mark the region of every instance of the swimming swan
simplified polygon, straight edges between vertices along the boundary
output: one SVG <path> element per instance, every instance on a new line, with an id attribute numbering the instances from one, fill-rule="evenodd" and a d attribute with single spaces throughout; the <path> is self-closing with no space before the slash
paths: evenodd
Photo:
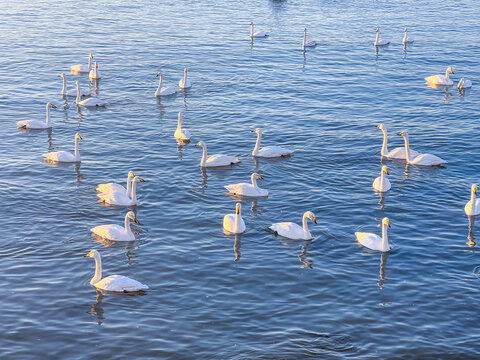
<path id="1" fill-rule="evenodd" d="M 182 117 L 181 112 L 178 112 L 178 119 L 177 128 L 174 134 L 174 138 L 179 140 L 186 141 L 190 140 L 191 136 L 189 131 L 186 129 L 182 128 Z"/>
<path id="2" fill-rule="evenodd" d="M 268 36 L 268 33 L 261 31 L 255 32 L 254 34 L 253 29 L 253 22 L 251 22 L 250 25 L 250 38 L 263 38 Z"/>
<path id="3" fill-rule="evenodd" d="M 414 42 L 414 38 L 412 37 L 408 37 L 407 32 L 407 28 L 405 28 L 404 31 L 404 36 L 402 42 L 403 44 L 412 43 Z"/>
<path id="4" fill-rule="evenodd" d="M 388 144 L 387 127 L 382 124 L 377 125 L 377 126 L 383 133 L 383 143 L 381 151 L 381 156 L 385 157 L 389 159 L 406 159 L 405 147 L 398 147 L 393 150 L 390 153 L 388 150 Z M 421 154 L 412 149 L 410 149 L 410 154 L 413 158 Z"/>
<path id="5" fill-rule="evenodd" d="M 463 89 L 470 88 L 472 87 L 472 83 L 471 80 L 467 79 L 466 79 L 462 77 L 459 82 L 457 86 L 459 90 Z"/>
<path id="6" fill-rule="evenodd" d="M 379 36 L 379 28 L 377 28 L 376 31 L 376 38 L 374 42 L 374 46 L 384 46 L 390 44 L 390 41 L 383 39 L 382 40 Z"/>
<path id="7" fill-rule="evenodd" d="M 202 158 L 200 164 L 201 167 L 215 167 L 232 165 L 241 162 L 238 158 L 232 156 L 220 154 L 210 155 L 212 156 L 208 157 L 206 144 L 202 141 L 199 141 L 195 146 L 201 146 L 203 150 Z"/>
<path id="8" fill-rule="evenodd" d="M 304 33 L 302 45 L 302 49 L 305 50 L 306 47 L 315 47 L 317 45 L 316 41 L 311 40 L 309 41 L 306 40 L 306 36 L 307 30 L 308 29 L 304 28 Z"/>
<path id="9" fill-rule="evenodd" d="M 232 184 L 224 186 L 231 194 L 238 195 L 254 197 L 261 197 L 268 196 L 268 190 L 258 187 L 257 183 L 257 179 L 264 179 L 260 175 L 256 173 L 252 173 L 251 178 L 251 183 L 242 183 Z"/>
<path id="10" fill-rule="evenodd" d="M 81 100 L 81 92 L 80 87 L 78 81 L 76 81 L 77 95 L 75 102 L 76 106 L 91 107 L 103 107 L 107 105 L 107 102 L 100 99 L 96 97 L 91 97 L 84 100 Z"/>
<path id="11" fill-rule="evenodd" d="M 66 78 L 64 74 L 62 73 L 57 76 L 61 77 L 63 80 L 63 84 L 61 92 L 62 97 L 69 96 L 73 97 L 77 95 L 77 91 L 78 90 L 74 89 L 67 90 Z M 89 90 L 81 90 L 80 94 L 82 95 L 80 96 L 89 96 L 93 95 L 93 92 Z"/>
<path id="12" fill-rule="evenodd" d="M 425 79 L 428 84 L 449 86 L 453 85 L 453 81 L 449 78 L 449 73 L 455 74 L 451 66 L 446 69 L 445 75 L 435 75 L 427 77 Z"/>
<path id="13" fill-rule="evenodd" d="M 99 184 L 96 189 L 97 192 L 105 193 L 108 192 L 123 192 L 128 195 L 130 195 L 131 191 L 131 179 L 135 176 L 133 172 L 129 170 L 127 178 L 126 187 L 126 188 L 121 185 L 117 183 L 107 183 Z"/>
<path id="14" fill-rule="evenodd" d="M 129 211 L 125 216 L 124 227 L 116 224 L 104 225 L 97 226 L 90 229 L 91 232 L 100 237 L 108 240 L 117 241 L 132 241 L 136 239 L 131 229 L 130 224 L 130 220 L 132 220 L 137 224 L 141 225 L 132 211 Z"/>
<path id="15" fill-rule="evenodd" d="M 307 240 L 311 240 L 312 237 L 308 228 L 307 223 L 307 219 L 312 220 L 317 225 L 316 218 L 313 212 L 308 211 L 303 214 L 302 223 L 302 227 L 292 222 L 285 222 L 272 224 L 269 229 L 273 231 L 275 235 L 279 235 L 290 239 Z"/>
<path id="16" fill-rule="evenodd" d="M 25 120 L 19 121 L 16 123 L 18 128 L 31 129 L 45 129 L 50 128 L 52 127 L 52 123 L 50 121 L 50 108 L 56 108 L 55 104 L 47 103 L 46 106 L 46 120 L 45 122 L 38 120 Z"/>
<path id="17" fill-rule="evenodd" d="M 122 206 L 130 206 L 137 205 L 136 188 L 136 184 L 139 182 L 145 182 L 145 180 L 137 176 L 135 176 L 131 182 L 131 189 L 130 194 L 120 191 L 112 191 L 104 193 L 97 193 L 97 195 L 100 199 L 106 203 L 111 205 Z"/>
<path id="18" fill-rule="evenodd" d="M 180 79 L 179 84 L 178 83 L 179 88 L 183 89 L 190 88 L 192 86 L 191 82 L 187 77 L 187 68 L 185 68 L 184 71 L 184 75 L 183 79 Z"/>
<path id="19" fill-rule="evenodd" d="M 224 216 L 223 223 L 223 227 L 227 232 L 234 233 L 241 233 L 245 232 L 246 228 L 244 221 L 241 215 L 241 205 L 240 203 L 236 203 L 236 210 L 235 214 L 228 214 Z"/>
<path id="20" fill-rule="evenodd" d="M 71 66 L 70 69 L 72 73 L 89 73 L 91 69 L 91 61 L 93 58 L 93 56 L 90 52 L 89 56 L 88 65 L 79 64 Z"/>
<path id="21" fill-rule="evenodd" d="M 263 132 L 259 128 L 251 131 L 257 133 L 257 139 L 256 144 L 252 153 L 252 156 L 261 157 L 269 157 L 267 158 L 276 157 L 283 157 L 290 156 L 293 152 L 291 150 L 277 146 L 271 146 L 260 148 L 260 145 Z"/>
<path id="22" fill-rule="evenodd" d="M 43 154 L 41 155 L 46 158 L 45 159 L 45 160 L 53 162 L 81 162 L 80 153 L 78 147 L 78 140 L 82 140 L 82 138 L 77 132 L 75 135 L 75 147 L 74 154 L 71 153 L 67 151 L 63 151 L 51 152 Z"/>
<path id="23" fill-rule="evenodd" d="M 447 162 L 446 161 L 434 155 L 430 154 L 422 154 L 415 157 L 411 157 L 411 153 L 409 156 L 409 139 L 407 130 L 397 134 L 404 137 L 406 151 L 406 159 L 408 164 L 424 166 L 433 166 L 440 165 Z"/>
<path id="24" fill-rule="evenodd" d="M 389 174 L 386 166 L 382 166 L 380 176 L 375 179 L 372 185 L 374 189 L 381 192 L 385 192 L 390 190 L 391 186 L 390 182 L 388 178 L 386 178 L 385 174 Z"/>
<path id="25" fill-rule="evenodd" d="M 390 251 L 390 247 L 388 241 L 387 226 L 391 228 L 388 217 L 383 217 L 381 226 L 382 228 L 382 237 L 372 233 L 356 232 L 355 233 L 356 238 L 360 244 L 370 249 L 379 251 L 386 252 Z"/>
<path id="26" fill-rule="evenodd" d="M 89 80 L 97 80 L 102 78 L 100 71 L 98 69 L 98 65 L 96 61 L 94 64 L 94 68 L 90 70 L 89 75 Z"/>
<path id="27" fill-rule="evenodd" d="M 178 91 L 176 89 L 174 86 L 162 87 L 162 75 L 161 73 L 157 73 L 157 77 L 159 77 L 159 81 L 157 89 L 156 88 L 155 95 L 156 97 L 161 96 L 166 96 L 174 94 Z"/>
<path id="28" fill-rule="evenodd" d="M 480 214 L 480 199 L 476 199 L 477 190 L 477 186 L 478 185 L 474 184 L 471 187 L 471 198 L 464 207 L 466 215 L 476 215 Z"/>
<path id="29" fill-rule="evenodd" d="M 133 279 L 120 275 L 113 275 L 106 277 L 102 279 L 102 266 L 101 257 L 100 253 L 96 250 L 92 250 L 84 257 L 93 257 L 95 260 L 95 273 L 92 279 L 91 278 L 90 284 L 99 289 L 107 291 L 122 292 L 134 292 L 148 289 L 148 286 L 137 281 Z"/>

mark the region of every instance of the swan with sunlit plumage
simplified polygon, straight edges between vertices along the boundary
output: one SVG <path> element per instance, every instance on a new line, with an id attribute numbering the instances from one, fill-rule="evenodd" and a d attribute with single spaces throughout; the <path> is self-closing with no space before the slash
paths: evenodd
<path id="1" fill-rule="evenodd" d="M 77 94 L 76 98 L 75 103 L 77 106 L 88 107 L 105 107 L 107 104 L 107 102 L 96 97 L 91 97 L 84 100 L 81 100 L 81 92 L 79 83 L 76 80 L 75 85 L 76 83 Z"/>
<path id="2" fill-rule="evenodd" d="M 439 157 L 431 154 L 425 153 L 427 154 L 421 154 L 415 157 L 409 153 L 409 137 L 407 131 L 404 131 L 397 134 L 404 137 L 406 152 L 406 157 L 407 163 L 412 165 L 427 166 L 434 166 L 441 165 L 447 162 Z"/>
<path id="3" fill-rule="evenodd" d="M 73 89 L 67 90 L 67 84 L 65 75 L 62 73 L 58 75 L 63 79 L 62 83 L 62 87 L 61 94 L 63 97 L 67 96 L 71 97 L 75 97 L 77 94 L 77 89 Z M 84 97 L 87 96 L 92 96 L 93 92 L 90 90 L 80 90 L 80 95 Z"/>
<path id="4" fill-rule="evenodd" d="M 35 130 L 47 129 L 52 127 L 52 123 L 50 120 L 50 108 L 55 109 L 56 107 L 54 104 L 48 103 L 46 105 L 46 121 L 44 122 L 40 120 L 25 120 L 19 121 L 16 123 L 18 128 L 21 128 Z"/>
<path id="5" fill-rule="evenodd" d="M 102 78 L 100 71 L 98 69 L 98 65 L 95 61 L 93 69 L 90 70 L 89 75 L 89 79 L 92 80 L 97 80 Z"/>
<path id="6" fill-rule="evenodd" d="M 372 185 L 374 189 L 380 192 L 385 192 L 390 190 L 391 188 L 391 184 L 389 180 L 389 179 L 385 176 L 389 174 L 386 166 L 382 166 L 380 176 L 375 179 Z"/>
<path id="7" fill-rule="evenodd" d="M 70 67 L 71 72 L 74 73 L 89 73 L 91 69 L 91 62 L 93 58 L 93 56 L 90 52 L 89 56 L 88 65 L 80 64 L 74 65 Z"/>
<path id="8" fill-rule="evenodd" d="M 130 224 L 130 220 L 132 220 L 137 224 L 141 225 L 132 211 L 129 211 L 125 216 L 124 223 L 123 227 L 116 224 L 102 225 L 89 229 L 92 233 L 102 238 L 113 241 L 132 241 L 136 239 L 131 229 Z"/>
<path id="9" fill-rule="evenodd" d="M 380 226 L 382 227 L 382 235 L 381 237 L 376 234 L 372 233 L 359 232 L 355 232 L 356 240 L 362 245 L 370 249 L 379 251 L 386 252 L 390 251 L 390 247 L 388 239 L 387 227 L 391 227 L 388 218 L 384 217 Z"/>
<path id="10" fill-rule="evenodd" d="M 314 213 L 310 211 L 306 211 L 303 215 L 302 220 L 302 227 L 292 222 L 288 222 L 276 223 L 272 224 L 269 228 L 275 235 L 279 235 L 286 238 L 298 240 L 311 240 L 312 236 L 309 230 L 307 223 L 307 218 L 317 224 L 316 219 Z"/>
<path id="11" fill-rule="evenodd" d="M 184 71 L 184 76 L 182 80 L 181 78 L 178 85 L 180 89 L 186 89 L 191 87 L 192 85 L 192 84 L 189 78 L 188 80 L 187 73 L 187 68 L 185 68 Z"/>
<path id="12" fill-rule="evenodd" d="M 131 182 L 131 187 L 130 194 L 128 194 L 124 191 L 110 191 L 103 193 L 97 193 L 98 198 L 104 202 L 111 205 L 122 206 L 130 206 L 137 205 L 138 202 L 136 194 L 136 184 L 140 182 L 145 182 L 145 180 L 137 176 L 135 176 Z"/>
<path id="13" fill-rule="evenodd" d="M 202 157 L 200 164 L 201 167 L 218 167 L 231 165 L 241 162 L 237 157 L 221 154 L 217 154 L 208 156 L 206 144 L 202 141 L 200 141 L 195 145 L 202 147 L 203 152 Z"/>
<path id="14" fill-rule="evenodd" d="M 471 189 L 471 197 L 470 201 L 468 201 L 464 208 L 466 215 L 472 216 L 480 214 L 480 199 L 476 199 L 477 191 L 477 186 L 476 184 L 472 184 Z"/>
<path id="15" fill-rule="evenodd" d="M 306 39 L 307 30 L 308 29 L 304 28 L 304 33 L 302 45 L 302 49 L 305 50 L 306 47 L 315 47 L 317 45 L 316 41 L 312 40 L 308 41 Z"/>
<path id="16" fill-rule="evenodd" d="M 161 73 L 157 73 L 157 77 L 159 77 L 159 81 L 158 86 L 155 92 L 155 96 L 157 97 L 162 96 L 167 96 L 175 94 L 177 91 L 177 89 L 173 86 L 162 87 L 163 81 L 163 77 Z"/>
<path id="17" fill-rule="evenodd" d="M 471 88 L 472 86 L 472 81 L 468 79 L 462 77 L 457 85 L 458 89 L 462 90 L 463 89 Z"/>
<path id="18" fill-rule="evenodd" d="M 118 292 L 136 292 L 149 289 L 148 286 L 128 277 L 120 275 L 111 275 L 102 279 L 102 262 L 100 253 L 96 250 L 92 250 L 84 257 L 90 257 L 95 259 L 95 273 L 93 277 L 90 282 L 91 285 L 101 290 L 107 291 Z"/>
<path id="19" fill-rule="evenodd" d="M 427 84 L 434 85 L 438 85 L 449 86 L 453 85 L 453 81 L 448 77 L 450 73 L 454 74 L 452 67 L 448 67 L 446 70 L 445 75 L 436 75 L 430 76 L 425 78 Z"/>
<path id="20" fill-rule="evenodd" d="M 182 127 L 182 117 L 181 112 L 178 112 L 178 115 L 177 128 L 174 134 L 174 138 L 178 140 L 185 141 L 186 141 L 190 140 L 191 136 L 190 132 L 187 129 L 183 128 Z"/>
<path id="21" fill-rule="evenodd" d="M 77 162 L 81 162 L 80 154 L 78 146 L 78 141 L 83 139 L 82 138 L 77 132 L 75 135 L 75 147 L 74 154 L 71 153 L 67 151 L 63 151 L 51 152 L 43 154 L 42 155 L 45 159 L 46 161 L 57 162 L 63 162 L 68 163 Z"/>
<path id="22" fill-rule="evenodd" d="M 269 195 L 268 190 L 260 188 L 257 184 L 257 179 L 263 179 L 262 176 L 256 173 L 252 173 L 251 178 L 251 183 L 242 183 L 232 184 L 224 186 L 231 194 L 236 195 L 246 196 L 253 197 L 264 197 Z"/>
<path id="23" fill-rule="evenodd" d="M 387 129 L 385 125 L 381 124 L 380 124 L 376 127 L 381 130 L 383 134 L 383 142 L 381 150 L 381 156 L 390 159 L 402 159 L 402 160 L 406 159 L 406 156 L 405 147 L 398 147 L 393 150 L 389 152 L 388 149 L 388 140 Z M 411 157 L 415 157 L 421 154 L 419 153 L 414 150 L 410 148 L 410 153 Z"/>
<path id="24" fill-rule="evenodd" d="M 278 146 L 269 146 L 260 148 L 261 141 L 263 133 L 260 129 L 256 129 L 251 131 L 257 133 L 257 140 L 254 148 L 252 152 L 252 156 L 259 157 L 264 157 L 268 158 L 277 157 L 286 157 L 291 155 L 294 151 Z"/>
<path id="25" fill-rule="evenodd" d="M 268 36 L 268 33 L 261 31 L 254 32 L 254 25 L 252 21 L 250 24 L 250 38 L 264 38 Z"/>
<path id="26" fill-rule="evenodd" d="M 244 221 L 241 215 L 241 205 L 240 203 L 236 203 L 236 209 L 235 214 L 228 214 L 224 216 L 223 223 L 223 227 L 225 231 L 232 233 L 241 233 L 245 232 L 246 228 Z"/>
<path id="27" fill-rule="evenodd" d="M 135 176 L 133 172 L 129 171 L 127 176 L 126 187 L 126 188 L 123 186 L 117 183 L 103 183 L 98 185 L 96 189 L 96 191 L 102 193 L 113 192 L 117 192 L 124 193 L 128 195 L 130 195 L 131 191 L 131 181 Z"/>
<path id="28" fill-rule="evenodd" d="M 374 46 L 385 46 L 390 44 L 390 41 L 380 38 L 380 31 L 378 27 L 376 30 L 376 37 L 374 42 Z"/>
<path id="29" fill-rule="evenodd" d="M 413 37 L 409 37 L 407 34 L 407 28 L 405 28 L 404 31 L 404 36 L 402 42 L 404 45 L 409 43 L 413 43 L 414 42 L 414 38 Z"/>

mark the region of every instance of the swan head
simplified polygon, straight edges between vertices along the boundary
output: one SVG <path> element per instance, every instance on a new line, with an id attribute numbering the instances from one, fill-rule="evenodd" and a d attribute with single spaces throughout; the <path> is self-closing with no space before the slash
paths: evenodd
<path id="1" fill-rule="evenodd" d="M 157 73 L 156 76 L 158 77 L 162 77 L 162 74 L 161 73 Z"/>
<path id="2" fill-rule="evenodd" d="M 203 141 L 199 141 L 196 145 L 197 146 L 199 146 L 203 148 L 207 146 L 206 145 Z"/>
<path id="3" fill-rule="evenodd" d="M 451 73 L 454 74 L 454 72 L 452 68 L 452 67 L 449 66 L 446 71 Z"/>
<path id="4" fill-rule="evenodd" d="M 89 55 L 89 59 L 92 59 L 93 58 L 93 54 L 91 52 Z"/>
<path id="5" fill-rule="evenodd" d="M 136 183 L 140 182 L 144 182 L 146 181 L 142 178 L 138 176 L 134 176 L 133 182 Z"/>
<path id="6" fill-rule="evenodd" d="M 92 250 L 87 254 L 83 256 L 86 257 L 95 257 L 100 256 L 99 252 L 96 250 Z"/>
<path id="7" fill-rule="evenodd" d="M 253 22 L 250 22 L 250 26 L 252 27 L 253 26 Z"/>
<path id="8" fill-rule="evenodd" d="M 256 178 L 261 180 L 264 179 L 260 174 L 254 172 L 253 174 L 252 172 L 252 177 Z"/>
<path id="9" fill-rule="evenodd" d="M 47 103 L 47 106 L 54 109 L 58 107 L 57 106 L 51 103 Z"/>
<path id="10" fill-rule="evenodd" d="M 404 131 L 397 133 L 398 136 L 408 137 L 408 133 L 405 129 Z"/>
<path id="11" fill-rule="evenodd" d="M 237 215 L 241 214 L 241 205 L 240 203 L 236 203 L 236 213 Z"/>
<path id="12" fill-rule="evenodd" d="M 77 140 L 83 140 L 81 136 L 77 133 L 75 135 L 75 140 L 79 139 Z"/>
<path id="13" fill-rule="evenodd" d="M 471 189 L 472 194 L 475 194 L 476 196 L 477 192 L 477 186 L 476 184 L 472 184 Z"/>
<path id="14" fill-rule="evenodd" d="M 380 124 L 376 125 L 377 128 L 383 131 L 386 131 L 386 126 L 383 125 L 383 124 Z"/>
<path id="15" fill-rule="evenodd" d="M 376 31 L 376 33 L 379 33 L 379 28 L 377 28 Z"/>
<path id="16" fill-rule="evenodd" d="M 137 224 L 140 225 L 142 225 L 138 220 L 135 215 L 133 211 L 129 211 L 126 216 Z"/>
<path id="17" fill-rule="evenodd" d="M 260 135 L 263 133 L 262 130 L 261 130 L 257 128 L 251 131 L 254 132 Z"/>
<path id="18" fill-rule="evenodd" d="M 134 173 L 131 171 L 128 172 L 128 177 L 135 177 Z"/>
<path id="19" fill-rule="evenodd" d="M 64 78 L 65 77 L 63 73 L 60 73 L 58 76 L 62 78 Z"/>
<path id="20" fill-rule="evenodd" d="M 313 212 L 309 211 L 308 211 L 304 213 L 304 217 L 306 217 L 313 221 L 316 225 L 317 224 L 315 214 Z"/>
<path id="21" fill-rule="evenodd" d="M 184 73 L 187 73 L 187 68 L 185 68 L 184 71 Z"/>
<path id="22" fill-rule="evenodd" d="M 381 171 L 386 173 L 388 176 L 389 174 L 387 167 L 384 165 L 383 167 L 382 165 L 382 170 Z"/>
<path id="23" fill-rule="evenodd" d="M 407 33 L 407 28 L 406 29 L 405 27 L 404 32 Z"/>
<path id="24" fill-rule="evenodd" d="M 388 217 L 384 217 L 382 220 L 382 225 L 385 225 L 389 227 L 389 228 L 391 227 L 389 221 Z"/>

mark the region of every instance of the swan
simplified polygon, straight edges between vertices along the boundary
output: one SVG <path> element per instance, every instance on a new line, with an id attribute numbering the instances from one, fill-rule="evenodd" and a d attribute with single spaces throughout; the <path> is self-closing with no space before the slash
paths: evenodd
<path id="1" fill-rule="evenodd" d="M 154 95 L 157 97 L 160 96 L 166 96 L 170 95 L 175 94 L 177 90 L 176 89 L 174 86 L 162 87 L 162 75 L 161 73 L 157 73 L 157 77 L 159 77 L 159 81 L 158 86 L 156 90 Z"/>
<path id="2" fill-rule="evenodd" d="M 225 166 L 235 164 L 241 161 L 237 158 L 232 156 L 220 154 L 210 155 L 212 156 L 208 157 L 206 144 L 202 141 L 199 141 L 195 146 L 201 146 L 203 150 L 202 158 L 200 164 L 201 167 L 214 167 Z"/>
<path id="3" fill-rule="evenodd" d="M 272 224 L 269 229 L 273 231 L 275 235 L 279 235 L 290 239 L 311 240 L 312 237 L 308 228 L 307 223 L 307 219 L 312 220 L 317 225 L 316 218 L 313 212 L 308 211 L 303 214 L 302 223 L 302 227 L 292 222 L 285 222 Z"/>
<path id="4" fill-rule="evenodd" d="M 409 154 L 409 139 L 407 130 L 397 134 L 404 137 L 406 151 L 406 159 L 408 164 L 424 166 L 433 166 L 440 165 L 447 162 L 446 161 L 434 155 L 430 154 L 421 154 L 415 157 L 411 158 Z"/>
<path id="5" fill-rule="evenodd" d="M 182 117 L 181 112 L 178 112 L 178 119 L 177 128 L 174 134 L 174 138 L 179 140 L 186 141 L 190 140 L 191 134 L 190 136 L 190 132 L 186 129 L 182 128 Z"/>
<path id="6" fill-rule="evenodd" d="M 374 46 L 382 46 L 389 45 L 390 43 L 390 41 L 383 39 L 379 37 L 379 28 L 377 28 L 376 31 L 376 38 L 374 42 Z"/>
<path id="7" fill-rule="evenodd" d="M 52 127 L 52 123 L 50 121 L 50 108 L 56 108 L 55 104 L 47 103 L 46 106 L 46 120 L 45 122 L 38 120 L 25 120 L 19 121 L 16 123 L 18 128 L 31 129 L 45 129 L 50 128 Z"/>
<path id="8" fill-rule="evenodd" d="M 244 221 L 241 215 L 241 205 L 240 203 L 236 203 L 236 210 L 235 214 L 227 214 L 224 216 L 223 223 L 223 227 L 227 232 L 234 233 L 241 233 L 245 232 L 246 228 Z"/>
<path id="9" fill-rule="evenodd" d="M 404 29 L 404 34 L 403 41 L 402 39 L 403 44 L 412 43 L 414 42 L 414 38 L 412 37 L 408 37 L 407 32 L 407 28 Z"/>
<path id="10" fill-rule="evenodd" d="M 449 78 L 449 73 L 455 74 L 451 66 L 446 69 L 445 75 L 435 75 L 427 77 L 425 79 L 428 84 L 449 86 L 453 85 L 453 81 Z"/>
<path id="11" fill-rule="evenodd" d="M 98 65 L 96 61 L 94 64 L 94 68 L 90 70 L 89 75 L 89 80 L 94 80 L 101 79 L 101 74 L 99 70 L 98 69 Z"/>
<path id="12" fill-rule="evenodd" d="M 390 182 L 388 178 L 386 178 L 385 174 L 389 174 L 386 166 L 382 166 L 380 176 L 375 179 L 372 185 L 374 189 L 381 192 L 385 192 L 390 190 L 391 186 Z"/>
<path id="13" fill-rule="evenodd" d="M 480 199 L 476 199 L 477 190 L 477 186 L 478 185 L 474 184 L 471 187 L 471 198 L 464 207 L 466 215 L 479 215 L 480 213 Z"/>
<path id="14" fill-rule="evenodd" d="M 51 152 L 43 154 L 41 155 L 46 158 L 45 159 L 45 160 L 55 162 L 81 162 L 80 153 L 78 147 L 78 140 L 82 140 L 82 138 L 77 132 L 75 135 L 75 147 L 74 154 L 71 153 L 67 151 L 63 151 Z"/>
<path id="15" fill-rule="evenodd" d="M 466 79 L 462 77 L 459 82 L 457 86 L 459 90 L 463 89 L 470 88 L 472 87 L 472 83 L 471 80 L 467 79 Z"/>
<path id="16" fill-rule="evenodd" d="M 224 186 L 231 194 L 238 195 L 254 197 L 261 197 L 268 196 L 268 190 L 258 187 L 257 183 L 257 179 L 263 179 L 262 176 L 254 172 L 251 176 L 251 184 L 247 183 L 242 183 L 232 184 Z"/>
<path id="17" fill-rule="evenodd" d="M 93 277 L 90 282 L 90 284 L 99 289 L 107 291 L 122 292 L 135 292 L 148 289 L 148 286 L 137 281 L 133 279 L 120 275 L 113 275 L 106 277 L 102 279 L 102 266 L 101 257 L 100 253 L 96 250 L 92 250 L 84 257 L 91 257 L 95 259 L 95 273 Z"/>
<path id="18" fill-rule="evenodd" d="M 184 75 L 183 79 L 180 79 L 179 84 L 178 83 L 179 88 L 183 89 L 190 88 L 192 86 L 191 82 L 187 77 L 187 68 L 185 68 L 184 71 Z"/>
<path id="19" fill-rule="evenodd" d="M 315 47 L 317 45 L 316 41 L 310 40 L 311 41 L 306 41 L 306 36 L 307 30 L 308 29 L 304 28 L 304 33 L 302 45 L 302 49 L 305 50 L 306 47 Z"/>
<path id="20" fill-rule="evenodd" d="M 389 152 L 388 149 L 388 142 L 387 129 L 385 125 L 381 124 L 377 125 L 377 126 L 383 133 L 383 143 L 381 151 L 381 156 L 390 159 L 402 159 L 402 160 L 406 159 L 405 148 L 406 147 L 398 147 L 393 150 Z M 410 154 L 413 158 L 421 154 L 412 149 L 410 149 Z"/>
<path id="21" fill-rule="evenodd" d="M 96 97 L 91 97 L 84 100 L 81 100 L 81 92 L 80 87 L 78 81 L 76 81 L 77 94 L 76 98 L 75 103 L 77 106 L 90 107 L 103 107 L 107 105 L 107 102 Z"/>
<path id="22" fill-rule="evenodd" d="M 127 177 L 126 188 L 119 184 L 115 183 L 107 183 L 99 184 L 96 189 L 96 191 L 101 193 L 112 192 L 124 192 L 124 193 L 129 195 L 131 192 L 131 179 L 135 177 L 134 173 L 130 170 Z"/>
<path id="23" fill-rule="evenodd" d="M 379 251 L 386 252 L 390 251 L 390 248 L 388 240 L 387 230 L 387 226 L 391 228 L 388 217 L 383 217 L 381 226 L 382 228 L 382 237 L 372 233 L 356 232 L 355 233 L 356 238 L 360 244 L 370 249 Z"/>
<path id="24" fill-rule="evenodd" d="M 268 33 L 262 31 L 258 31 L 254 33 L 253 30 L 253 22 L 251 22 L 250 25 L 250 38 L 263 38 L 268 36 Z"/>
<path id="25" fill-rule="evenodd" d="M 137 176 L 135 176 L 131 182 L 131 189 L 129 194 L 126 193 L 126 191 L 111 191 L 104 193 L 97 193 L 97 195 L 100 199 L 106 203 L 111 205 L 124 206 L 130 206 L 137 205 L 136 188 L 136 184 L 139 182 L 145 182 L 145 180 Z"/>
<path id="26" fill-rule="evenodd" d="M 108 240 L 117 241 L 132 241 L 136 239 L 131 229 L 130 224 L 130 220 L 132 220 L 137 224 L 141 225 L 131 210 L 125 216 L 124 227 L 116 224 L 104 225 L 97 226 L 90 229 L 92 233 L 101 237 Z"/>
<path id="27" fill-rule="evenodd" d="M 66 78 L 64 74 L 62 73 L 57 76 L 61 77 L 63 80 L 63 84 L 61 92 L 62 97 L 69 96 L 73 97 L 77 95 L 77 90 L 75 89 L 66 90 L 67 86 L 66 82 Z M 93 94 L 94 93 L 90 90 L 81 90 L 80 95 L 83 96 L 92 96 Z"/>
<path id="28" fill-rule="evenodd" d="M 291 150 L 277 146 L 271 146 L 260 148 L 260 145 L 263 132 L 259 128 L 251 131 L 257 133 L 257 139 L 256 144 L 252 153 L 252 156 L 263 157 L 283 157 L 290 156 L 293 152 Z"/>
<path id="29" fill-rule="evenodd" d="M 91 69 L 91 61 L 93 58 L 93 56 L 90 52 L 89 56 L 88 65 L 79 64 L 71 66 L 70 68 L 71 72 L 76 73 L 89 73 Z"/>

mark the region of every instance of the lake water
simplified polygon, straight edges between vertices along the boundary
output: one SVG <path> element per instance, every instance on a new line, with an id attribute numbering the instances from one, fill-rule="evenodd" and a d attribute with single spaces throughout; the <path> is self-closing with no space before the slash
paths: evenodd
<path id="1" fill-rule="evenodd" d="M 83 1 L 0 1 L 1 71 L 0 191 L 3 208 L 0 272 L 3 291 L 0 349 L 1 359 L 122 359 L 129 358 L 202 359 L 477 358 L 480 347 L 478 327 L 480 286 L 477 247 L 466 244 L 478 231 L 463 212 L 473 183 L 480 182 L 479 109 L 479 9 L 477 1 L 266 1 Z M 138 185 L 137 217 L 144 225 L 136 228 L 137 241 L 129 243 L 102 243 L 90 235 L 91 226 L 122 222 L 127 209 L 102 206 L 97 201 L 95 186 L 105 181 L 124 182 L 129 169 L 147 181 Z M 389 128 L 391 149 L 403 143 L 394 133 L 408 128 L 413 149 L 431 153 L 450 161 L 444 168 L 419 168 L 400 161 L 387 161 L 392 188 L 382 200 L 370 185 L 380 170 L 381 133 L 375 126 L 381 122 Z M 59 73 L 65 72 L 70 89 L 78 79 L 82 87 L 89 87 L 88 77 L 69 74 L 69 66 L 86 62 L 91 51 L 103 74 L 97 94 L 110 103 L 106 109 L 77 110 L 72 99 L 62 100 Z M 264 176 L 261 186 L 271 191 L 268 199 L 242 200 L 246 232 L 241 237 L 223 234 L 222 217 L 234 211 L 235 201 L 222 186 L 247 180 L 256 168 Z M 83 257 L 91 248 L 101 251 L 105 275 L 122 273 L 151 286 L 145 296 L 99 294 L 88 284 L 94 272 L 94 261 Z M 314 241 L 291 241 L 274 237 L 265 228 L 277 221 L 299 221 L 306 210 L 316 213 L 318 225 L 309 222 Z M 358 246 L 354 231 L 380 232 L 375 217 L 389 216 L 392 252 L 383 254 Z M 251 153 L 257 136 L 250 131 L 257 127 L 264 129 L 263 145 L 283 145 L 296 151 L 290 159 L 252 161 Z M 462 95 L 455 89 L 431 89 L 424 84 L 425 76 L 444 73 L 447 66 L 453 66 L 455 85 L 462 75 L 473 79 L 473 88 Z M 238 155 L 243 161 L 233 168 L 200 171 L 199 139 L 207 143 L 209 152 Z M 81 133 L 81 166 L 52 166 L 42 162 L 41 154 L 59 149 L 72 151 L 74 132 Z M 165 85 L 176 85 L 187 65 L 194 86 L 183 94 L 155 100 L 156 73 L 162 71 Z M 59 106 L 51 114 L 54 130 L 26 133 L 16 130 L 16 120 L 43 118 L 48 100 Z M 184 125 L 192 132 L 192 142 L 180 148 L 173 138 L 178 110 L 184 113 Z M 249 43 L 249 21 L 272 36 Z M 373 45 L 376 26 L 392 44 L 375 52 Z M 304 26 L 319 45 L 302 53 L 301 44 Z M 416 41 L 404 51 L 401 42 L 405 25 Z"/>

